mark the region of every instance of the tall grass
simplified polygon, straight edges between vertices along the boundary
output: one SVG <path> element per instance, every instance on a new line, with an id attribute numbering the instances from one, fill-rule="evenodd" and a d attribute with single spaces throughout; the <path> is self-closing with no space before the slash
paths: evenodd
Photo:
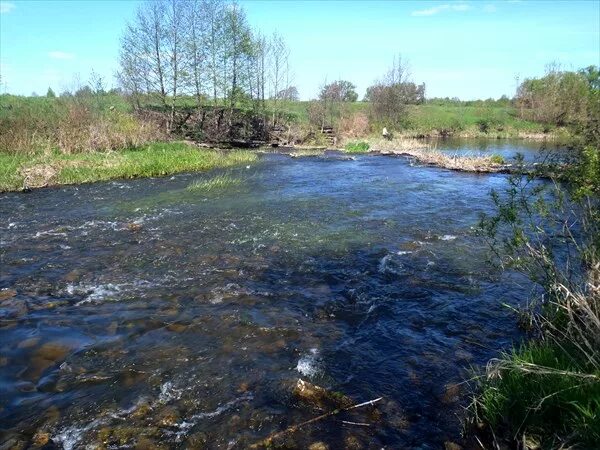
<path id="1" fill-rule="evenodd" d="M 164 134 L 157 124 L 136 117 L 128 110 L 127 105 L 122 98 L 116 95 L 91 95 L 83 97 L 50 98 L 44 97 L 27 98 L 8 95 L 1 95 L 0 100 L 0 152 L 12 154 L 32 154 L 42 152 L 57 151 L 66 154 L 136 147 L 150 142 L 164 139 Z"/>
<path id="2" fill-rule="evenodd" d="M 564 285 L 556 286 L 556 297 L 545 307 L 554 309 L 563 317 L 550 320 L 546 314 L 537 315 L 540 334 L 538 338 L 489 362 L 486 371 L 486 375 L 481 384 L 481 394 L 476 398 L 472 408 L 478 421 L 484 421 L 500 435 L 504 435 L 513 441 L 526 441 L 537 442 L 541 448 L 565 448 L 573 444 L 596 449 L 600 441 L 600 263 L 591 271 L 589 284 L 583 290 L 575 291 Z"/>

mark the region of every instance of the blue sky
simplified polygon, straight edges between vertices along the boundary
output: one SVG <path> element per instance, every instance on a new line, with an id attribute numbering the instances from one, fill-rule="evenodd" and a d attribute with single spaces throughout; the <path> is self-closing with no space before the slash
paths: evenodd
<path id="1" fill-rule="evenodd" d="M 514 94 L 516 76 L 522 77 L 541 75 L 546 64 L 555 61 L 574 69 L 593 64 L 600 65 L 600 0 L 576 1 L 378 1 L 248 1 L 240 1 L 246 11 L 251 25 L 266 34 L 277 31 L 284 36 L 290 48 L 294 82 L 304 99 L 314 97 L 324 80 L 347 79 L 355 83 L 361 96 L 369 85 L 384 73 L 397 52 L 409 60 L 413 81 L 427 83 L 427 96 L 455 96 L 465 99 L 495 97 Z M 77 1 L 37 1 L 1 0 L 0 5 L 0 69 L 2 76 L 1 91 L 28 95 L 34 91 L 43 95 L 49 86 L 58 91 L 72 87 L 76 78 L 86 81 L 92 69 L 101 74 L 110 86 L 115 84 L 113 75 L 116 70 L 120 36 L 126 22 L 132 18 L 140 2 L 131 0 Z"/>

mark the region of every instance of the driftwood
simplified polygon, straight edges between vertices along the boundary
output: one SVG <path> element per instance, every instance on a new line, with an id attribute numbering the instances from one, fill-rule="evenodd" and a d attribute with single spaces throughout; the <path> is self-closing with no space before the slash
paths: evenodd
<path id="1" fill-rule="evenodd" d="M 282 431 L 271 434 L 266 438 L 250 446 L 251 449 L 257 449 L 263 447 L 271 446 L 273 441 L 286 435 L 286 434 L 295 432 L 307 425 L 311 424 L 326 418 L 339 414 L 339 413 L 348 411 L 365 406 L 372 405 L 382 400 L 383 396 L 369 401 L 343 408 L 339 408 L 308 420 L 299 424 L 293 425 Z M 368 424 L 355 424 L 364 426 Z"/>

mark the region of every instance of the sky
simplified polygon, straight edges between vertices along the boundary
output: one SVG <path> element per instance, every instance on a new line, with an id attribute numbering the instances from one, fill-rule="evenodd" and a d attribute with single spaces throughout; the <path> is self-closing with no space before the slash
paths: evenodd
<path id="1" fill-rule="evenodd" d="M 345 79 L 355 83 L 361 99 L 367 87 L 385 73 L 398 53 L 409 64 L 413 81 L 426 83 L 426 97 L 458 97 L 464 100 L 514 95 L 517 79 L 542 75 L 547 64 L 557 61 L 569 70 L 600 63 L 600 0 L 574 1 L 507 0 L 503 1 L 273 1 L 241 0 L 251 26 L 267 35 L 276 31 L 287 40 L 294 83 L 303 99 L 315 98 L 322 84 L 338 79 Z M 102 76 L 107 86 L 115 86 L 114 74 L 118 69 L 119 40 L 126 23 L 133 18 L 140 2 L 132 0 L 68 1 L 0 0 L 0 91 L 23 95 L 44 94 L 50 86 L 58 93 L 88 80 L 92 70 Z"/>

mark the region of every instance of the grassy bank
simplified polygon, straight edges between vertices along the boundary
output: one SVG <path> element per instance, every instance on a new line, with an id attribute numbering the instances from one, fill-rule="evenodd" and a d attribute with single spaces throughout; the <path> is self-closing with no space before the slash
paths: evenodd
<path id="1" fill-rule="evenodd" d="M 222 151 L 210 149 L 202 149 L 179 142 L 149 144 L 136 149 L 102 152 L 91 152 L 72 154 L 65 154 L 58 152 L 46 152 L 29 155 L 0 153 L 0 191 L 8 191 L 21 190 L 24 186 L 33 187 L 86 183 L 104 180 L 160 176 L 183 172 L 200 171 L 246 164 L 256 161 L 257 155 L 248 151 Z"/>
<path id="2" fill-rule="evenodd" d="M 577 162 L 567 170 L 564 181 L 534 186 L 527 177 L 511 176 L 507 190 L 492 195 L 497 207 L 497 215 L 482 218 L 480 230 L 483 236 L 489 239 L 493 253 L 503 267 L 518 271 L 530 278 L 538 287 L 529 302 L 519 310 L 519 322 L 528 334 L 528 339 L 519 346 L 490 361 L 483 376 L 479 380 L 471 410 L 472 428 L 490 448 L 546 449 L 573 448 L 600 448 L 600 199 L 600 153 L 596 146 L 590 146 L 579 154 Z"/>

